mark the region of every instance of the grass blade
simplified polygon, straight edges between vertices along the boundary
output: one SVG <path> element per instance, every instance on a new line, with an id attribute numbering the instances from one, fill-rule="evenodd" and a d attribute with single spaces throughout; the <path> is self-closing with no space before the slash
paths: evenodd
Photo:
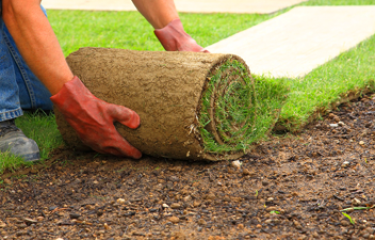
<path id="1" fill-rule="evenodd" d="M 345 216 L 345 217 L 349 219 L 350 223 L 354 225 L 355 223 L 354 219 L 352 219 L 350 215 L 344 212 L 341 213 Z"/>

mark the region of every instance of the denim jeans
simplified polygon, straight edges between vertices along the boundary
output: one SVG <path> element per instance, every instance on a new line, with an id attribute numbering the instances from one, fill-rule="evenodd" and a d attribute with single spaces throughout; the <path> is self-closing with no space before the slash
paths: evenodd
<path id="1" fill-rule="evenodd" d="M 20 54 L 11 35 L 6 27 L 1 16 L 0 21 L 0 122 L 16 118 L 23 115 L 22 109 L 32 110 L 41 109 L 48 111 L 52 109 L 52 104 L 49 98 L 51 95 L 45 87 L 40 81 L 32 72 Z M 45 14 L 47 13 L 43 7 L 42 8 Z M 1 0 L 0 1 L 0 13 L 1 11 Z"/>

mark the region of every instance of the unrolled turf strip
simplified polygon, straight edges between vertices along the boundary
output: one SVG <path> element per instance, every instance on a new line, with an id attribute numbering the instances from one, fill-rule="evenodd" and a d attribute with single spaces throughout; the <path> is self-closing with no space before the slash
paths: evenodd
<path id="1" fill-rule="evenodd" d="M 247 141 L 253 132 L 257 115 L 257 104 L 253 81 L 249 69 L 240 57 L 228 54 L 214 54 L 183 52 L 154 52 L 99 48 L 82 48 L 67 57 L 67 61 L 74 74 L 78 76 L 89 90 L 97 97 L 110 103 L 125 106 L 137 112 L 141 119 L 141 125 L 137 130 L 130 129 L 118 123 L 115 124 L 120 134 L 126 138 L 131 144 L 145 154 L 153 156 L 178 159 L 209 160 L 213 161 L 237 159 L 247 153 L 251 148 Z M 82 150 L 83 146 L 78 137 L 59 112 L 55 109 L 57 123 L 64 139 L 67 144 Z"/>

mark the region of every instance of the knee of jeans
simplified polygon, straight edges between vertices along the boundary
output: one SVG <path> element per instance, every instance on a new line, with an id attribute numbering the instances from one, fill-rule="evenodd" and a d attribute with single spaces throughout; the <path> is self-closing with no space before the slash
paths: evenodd
<path id="1" fill-rule="evenodd" d="M 41 8 L 43 12 L 45 15 L 46 16 L 48 17 L 47 14 L 46 10 L 41 4 Z"/>

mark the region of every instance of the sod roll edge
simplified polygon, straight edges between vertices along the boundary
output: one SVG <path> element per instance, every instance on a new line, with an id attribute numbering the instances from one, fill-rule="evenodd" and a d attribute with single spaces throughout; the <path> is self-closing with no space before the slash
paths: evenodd
<path id="1" fill-rule="evenodd" d="M 212 161 L 237 159 L 250 151 L 256 124 L 257 114 L 257 101 L 252 78 L 249 69 L 240 57 L 228 54 L 213 54 L 182 52 L 154 52 L 99 48 L 83 48 L 67 56 L 67 61 L 74 74 L 78 76 L 89 90 L 97 97 L 110 103 L 125 106 L 137 112 L 141 119 L 141 126 L 134 130 L 117 123 L 115 125 L 120 134 L 131 144 L 145 154 L 153 156 L 179 159 L 208 160 Z M 56 120 L 64 141 L 70 146 L 80 149 L 86 149 L 75 132 L 64 119 L 60 112 L 55 108 Z"/>

